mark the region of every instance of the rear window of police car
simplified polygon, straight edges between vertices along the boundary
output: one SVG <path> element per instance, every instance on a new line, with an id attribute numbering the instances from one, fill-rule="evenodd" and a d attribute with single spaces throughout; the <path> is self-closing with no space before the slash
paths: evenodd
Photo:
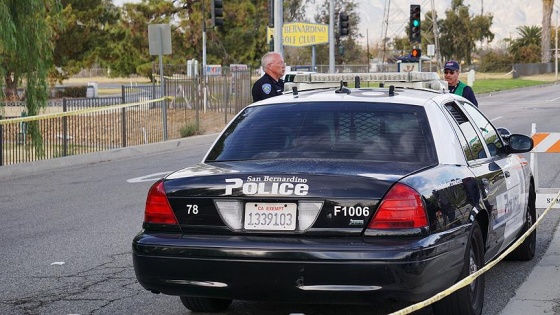
<path id="1" fill-rule="evenodd" d="M 432 162 L 436 160 L 431 134 L 423 108 L 415 106 L 392 104 L 379 104 L 351 102 L 343 104 L 336 102 L 312 102 L 304 104 L 276 104 L 272 106 L 258 106 L 246 108 L 229 126 L 208 155 L 207 161 L 249 160 L 295 158 L 309 158 L 346 159 L 413 162 L 421 161 Z"/>

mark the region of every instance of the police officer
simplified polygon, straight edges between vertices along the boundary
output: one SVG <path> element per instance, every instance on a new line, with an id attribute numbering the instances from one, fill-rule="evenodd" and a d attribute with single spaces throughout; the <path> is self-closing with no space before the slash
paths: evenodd
<path id="1" fill-rule="evenodd" d="M 252 93 L 253 101 L 255 102 L 275 96 L 281 95 L 284 90 L 284 81 L 280 78 L 284 75 L 285 69 L 285 64 L 282 55 L 276 52 L 268 52 L 262 57 L 261 62 L 262 69 L 265 73 L 262 77 L 255 82 L 252 88 Z"/>
<path id="2" fill-rule="evenodd" d="M 471 87 L 464 83 L 459 80 L 459 64 L 455 61 L 451 60 L 446 63 L 444 67 L 444 79 L 448 82 L 448 86 L 449 92 L 462 96 L 467 99 L 471 102 L 478 107 L 478 102 L 475 96 L 474 92 Z"/>

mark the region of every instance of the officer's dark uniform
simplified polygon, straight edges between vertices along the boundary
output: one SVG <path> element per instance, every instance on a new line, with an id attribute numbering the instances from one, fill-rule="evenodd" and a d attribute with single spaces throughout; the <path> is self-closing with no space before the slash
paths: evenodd
<path id="1" fill-rule="evenodd" d="M 281 78 L 276 82 L 269 74 L 265 73 L 261 78 L 256 81 L 252 88 L 252 93 L 253 101 L 255 102 L 269 98 L 275 96 L 281 95 L 284 90 L 284 82 Z"/>
<path id="2" fill-rule="evenodd" d="M 474 105 L 478 107 L 478 102 L 475 96 L 474 92 L 471 87 L 464 83 L 460 81 L 459 81 L 457 85 L 458 86 L 448 86 L 450 93 L 453 93 L 457 95 L 460 95 L 472 102 Z"/>

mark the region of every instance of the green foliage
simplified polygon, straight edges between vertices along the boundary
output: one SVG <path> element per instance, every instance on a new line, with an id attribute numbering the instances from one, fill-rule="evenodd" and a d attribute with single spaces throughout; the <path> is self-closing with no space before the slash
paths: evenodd
<path id="1" fill-rule="evenodd" d="M 484 72 L 509 72 L 512 68 L 513 60 L 512 56 L 506 53 L 497 52 L 495 51 L 491 51 L 486 54 L 482 57 L 480 66 L 479 71 Z"/>
<path id="2" fill-rule="evenodd" d="M 153 73 L 152 64 L 151 62 L 149 63 L 145 63 L 137 66 L 136 71 L 137 74 L 143 77 L 149 78 L 152 83 L 154 79 Z"/>
<path id="3" fill-rule="evenodd" d="M 53 64 L 53 48 L 56 31 L 61 30 L 63 26 L 60 22 L 60 3 L 55 0 L 29 0 L 25 1 L 0 1 L 0 40 L 0 75 L 5 83 L 7 97 L 17 100 L 17 84 L 25 81 L 25 91 L 26 110 L 29 116 L 37 115 L 40 109 L 46 106 L 48 97 L 48 74 Z M 44 152 L 41 132 L 36 122 L 30 122 L 29 129 L 36 156 L 42 156 Z"/>
<path id="4" fill-rule="evenodd" d="M 490 15 L 471 17 L 469 13 L 469 6 L 464 5 L 463 0 L 452 0 L 451 9 L 446 11 L 446 18 L 438 22 L 440 26 L 440 37 L 439 41 L 441 49 L 441 53 L 445 60 L 453 59 L 458 60 L 464 60 L 467 65 L 471 65 L 471 55 L 475 48 L 475 42 L 485 39 L 489 42 L 493 41 L 494 36 L 489 30 L 492 24 L 493 16 Z"/>
<path id="5" fill-rule="evenodd" d="M 64 30 L 59 31 L 54 53 L 54 61 L 57 66 L 62 68 L 71 75 L 78 72 L 83 68 L 88 68 L 98 63 L 101 56 L 104 50 L 111 41 L 110 34 L 107 30 L 117 23 L 120 17 L 118 9 L 110 0 L 61 0 L 64 8 L 61 15 L 61 19 L 65 26 Z"/>
<path id="6" fill-rule="evenodd" d="M 57 91 L 57 97 L 61 98 L 65 97 L 70 98 L 83 98 L 87 96 L 87 86 L 68 86 L 61 90 Z"/>
<path id="7" fill-rule="evenodd" d="M 513 89 L 526 87 L 542 85 L 544 83 L 541 81 L 530 80 L 518 79 L 477 79 L 473 87 L 473 91 L 477 94 Z"/>
<path id="8" fill-rule="evenodd" d="M 343 57 L 336 52 L 335 61 L 336 64 L 367 64 L 367 53 L 364 47 L 358 44 L 357 40 L 363 37 L 359 28 L 360 18 L 357 5 L 354 0 L 341 0 L 339 1 L 334 1 L 335 25 L 338 23 L 338 13 L 343 12 L 349 16 L 349 35 L 342 37 L 338 36 L 338 28 L 335 26 L 335 49 L 338 53 L 338 47 L 343 46 L 345 51 Z M 311 64 L 311 47 L 295 47 L 297 48 L 285 49 L 285 59 L 288 64 Z M 318 4 L 313 23 L 325 24 L 329 24 L 330 18 L 329 0 L 324 0 Z M 329 64 L 329 44 L 316 46 L 316 64 Z"/>
<path id="9" fill-rule="evenodd" d="M 540 46 L 532 44 L 533 45 L 524 46 L 519 48 L 519 50 L 515 53 L 514 58 L 514 62 L 519 63 L 540 63 L 541 61 L 541 55 Z"/>
<path id="10" fill-rule="evenodd" d="M 513 55 L 514 62 L 521 63 L 529 63 L 540 62 L 541 56 L 541 42 L 542 28 L 538 26 L 521 26 L 516 29 L 520 37 L 514 40 L 509 48 L 509 52 Z"/>
<path id="11" fill-rule="evenodd" d="M 199 134 L 198 124 L 192 123 L 190 124 L 186 124 L 185 126 L 180 129 L 180 134 L 182 138 L 187 137 Z"/>

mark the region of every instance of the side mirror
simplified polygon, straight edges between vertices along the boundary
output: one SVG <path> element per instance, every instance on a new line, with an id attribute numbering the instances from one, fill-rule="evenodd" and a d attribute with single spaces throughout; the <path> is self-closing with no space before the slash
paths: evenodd
<path id="1" fill-rule="evenodd" d="M 510 134 L 508 140 L 508 148 L 510 153 L 523 153 L 531 151 L 533 149 L 534 143 L 532 138 L 528 136 L 519 134 Z"/>

